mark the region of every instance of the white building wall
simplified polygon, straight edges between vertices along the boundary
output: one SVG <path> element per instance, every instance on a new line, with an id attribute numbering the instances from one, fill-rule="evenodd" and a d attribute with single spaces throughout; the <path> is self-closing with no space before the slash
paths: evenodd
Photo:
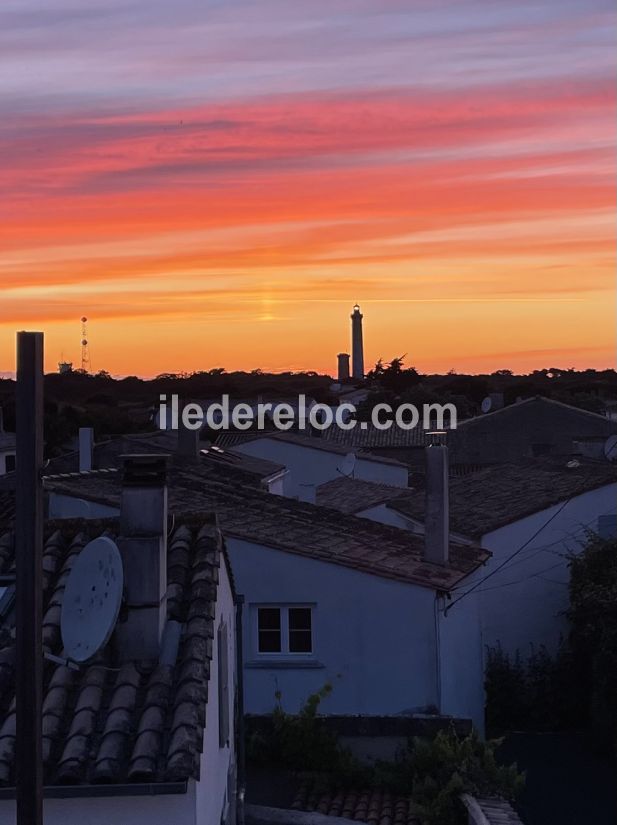
<path id="1" fill-rule="evenodd" d="M 101 503 L 90 501 L 67 495 L 51 492 L 49 496 L 48 518 L 53 519 L 78 518 L 90 519 L 111 518 L 118 516 L 120 512 L 119 508 L 109 506 Z"/>
<path id="2" fill-rule="evenodd" d="M 213 653 L 210 670 L 210 678 L 203 744 L 203 751 L 200 764 L 200 780 L 196 785 L 196 825 L 221 825 L 223 812 L 230 806 L 235 807 L 235 800 L 228 798 L 228 775 L 231 770 L 235 777 L 235 747 L 234 724 L 236 673 L 235 620 L 235 608 L 229 576 L 225 565 L 222 560 L 220 570 L 214 628 Z M 218 687 L 219 653 L 217 643 L 217 630 L 222 620 L 227 625 L 228 655 L 228 690 L 229 746 L 219 748 L 219 700 Z"/>
<path id="3" fill-rule="evenodd" d="M 286 494 L 297 498 L 300 485 L 318 485 L 340 477 L 345 455 L 271 438 L 260 438 L 235 446 L 235 450 L 252 456 L 266 459 L 284 465 L 290 472 L 290 480 L 286 487 Z M 366 459 L 356 455 L 354 477 L 358 479 L 400 487 L 408 487 L 408 471 L 406 466 Z"/>
<path id="4" fill-rule="evenodd" d="M 439 680 L 442 712 L 455 716 L 471 718 L 477 730 L 484 735 L 484 719 L 485 694 L 484 687 L 484 655 L 480 611 L 479 597 L 473 594 L 466 599 L 453 606 L 455 596 L 451 600 L 439 598 L 439 649 L 440 663 Z"/>
<path id="5" fill-rule="evenodd" d="M 545 645 L 549 651 L 555 651 L 560 635 L 567 633 L 567 623 L 564 613 L 568 606 L 568 585 L 569 579 L 568 554 L 580 552 L 586 529 L 597 530 L 599 516 L 613 514 L 617 511 L 617 483 L 585 493 L 570 500 L 565 506 L 557 505 L 539 512 L 485 535 L 480 543 L 494 554 L 484 570 L 485 577 L 531 539 L 530 543 L 480 587 L 484 643 L 493 647 L 498 643 L 508 652 L 513 653 L 518 649 L 524 657 L 530 653 L 531 645 Z"/>
<path id="6" fill-rule="evenodd" d="M 248 713 L 269 713 L 275 704 L 275 691 L 281 691 L 284 708 L 291 712 L 297 711 L 311 693 L 330 681 L 334 691 L 321 707 L 324 713 L 357 714 L 393 714 L 438 705 L 433 590 L 387 579 L 231 538 L 227 543 L 232 562 L 237 589 L 246 599 L 244 614 L 245 708 Z M 282 658 L 278 666 L 264 661 L 255 650 L 251 605 L 289 603 L 314 604 L 314 659 L 301 666 Z"/>
<path id="7" fill-rule="evenodd" d="M 44 800 L 43 813 L 45 825 L 114 825 L 118 824 L 129 825 L 197 825 L 195 818 L 195 783 L 189 783 L 187 793 L 178 794 L 105 797 L 100 796 L 84 797 L 48 798 Z M 0 825 L 16 825 L 16 805 L 14 800 L 0 800 Z M 218 820 L 211 825 L 219 825 Z"/>

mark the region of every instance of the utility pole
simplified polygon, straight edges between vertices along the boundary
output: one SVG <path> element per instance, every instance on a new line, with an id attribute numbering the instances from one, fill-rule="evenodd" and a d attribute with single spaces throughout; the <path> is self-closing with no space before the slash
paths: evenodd
<path id="1" fill-rule="evenodd" d="M 16 569 L 16 757 L 17 825 L 42 825 L 43 774 L 42 755 L 42 686 L 43 664 L 42 637 L 42 571 L 43 509 L 41 472 L 43 460 L 43 358 L 44 336 L 39 332 L 18 332 L 17 337 L 16 435 L 16 514 L 15 543 Z"/>

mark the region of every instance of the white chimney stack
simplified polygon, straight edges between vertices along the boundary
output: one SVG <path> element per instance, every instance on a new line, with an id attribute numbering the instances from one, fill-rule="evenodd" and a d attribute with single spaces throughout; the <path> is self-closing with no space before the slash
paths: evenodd
<path id="1" fill-rule="evenodd" d="M 167 580 L 167 455 L 123 455 L 123 482 L 118 545 L 122 556 L 124 572 L 126 617 L 117 624 L 119 654 L 123 661 L 138 659 L 158 659 L 167 610 L 166 598 Z"/>
<path id="2" fill-rule="evenodd" d="M 431 442 L 426 448 L 426 492 L 425 515 L 425 561 L 447 566 L 449 558 L 449 530 L 448 449 L 444 442 L 446 433 L 430 433 Z"/>
<path id="3" fill-rule="evenodd" d="M 94 429 L 90 427 L 81 427 L 79 430 L 79 472 L 87 472 L 93 470 Z"/>

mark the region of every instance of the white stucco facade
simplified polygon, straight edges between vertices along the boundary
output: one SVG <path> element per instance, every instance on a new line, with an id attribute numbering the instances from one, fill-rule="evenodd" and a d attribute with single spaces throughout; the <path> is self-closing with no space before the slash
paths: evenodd
<path id="1" fill-rule="evenodd" d="M 301 496 L 303 486 L 317 486 L 333 479 L 339 479 L 344 471 L 345 455 L 335 451 L 331 452 L 321 446 L 312 446 L 274 438 L 265 437 L 239 444 L 234 448 L 236 451 L 284 465 L 290 472 L 285 485 L 285 494 L 291 497 Z M 408 470 L 405 465 L 386 459 L 382 461 L 377 457 L 366 458 L 356 454 L 353 476 L 357 479 L 399 487 L 408 487 Z"/>
<path id="2" fill-rule="evenodd" d="M 489 578 L 473 592 L 477 595 L 481 619 L 483 645 L 493 647 L 499 644 L 506 652 L 514 654 L 518 649 L 523 657 L 529 656 L 532 647 L 544 646 L 553 653 L 557 647 L 561 635 L 567 633 L 568 582 L 569 578 L 568 555 L 580 552 L 588 530 L 601 533 L 601 519 L 612 516 L 617 512 L 617 484 L 611 484 L 582 494 L 483 535 L 478 543 L 492 552 L 492 556 L 483 569 L 470 577 L 455 598 L 481 579 Z M 423 533 L 423 525 L 382 504 L 364 511 L 358 515 L 418 533 Z M 452 537 L 460 541 L 464 536 L 452 533 Z"/>
<path id="3" fill-rule="evenodd" d="M 484 535 L 480 543 L 494 554 L 486 567 L 485 577 L 526 544 L 505 566 L 479 586 L 484 644 L 492 646 L 500 644 L 505 651 L 513 653 L 518 649 L 522 656 L 528 656 L 532 646 L 544 645 L 550 651 L 555 651 L 561 634 L 567 633 L 566 611 L 569 603 L 568 586 L 569 578 L 568 555 L 581 552 L 586 530 L 597 531 L 599 518 L 617 512 L 617 483 L 590 491 Z"/>
<path id="4" fill-rule="evenodd" d="M 483 687 L 480 631 L 477 613 L 470 605 L 444 617 L 441 601 L 433 590 L 269 548 L 259 544 L 227 538 L 237 589 L 247 599 L 244 612 L 245 710 L 250 713 L 270 713 L 275 704 L 275 692 L 280 691 L 285 710 L 297 712 L 310 694 L 330 682 L 334 689 L 320 709 L 329 714 L 391 715 L 432 710 L 472 719 L 481 731 L 483 726 Z M 288 654 L 274 657 L 256 652 L 255 608 L 264 605 L 310 605 L 313 610 L 313 651 L 311 655 Z"/>

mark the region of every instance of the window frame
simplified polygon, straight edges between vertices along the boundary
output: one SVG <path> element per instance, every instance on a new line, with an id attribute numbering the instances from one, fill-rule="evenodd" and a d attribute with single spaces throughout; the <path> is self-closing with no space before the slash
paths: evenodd
<path id="1" fill-rule="evenodd" d="M 251 627 L 252 651 L 258 661 L 305 660 L 314 660 L 316 655 L 316 648 L 315 603 L 305 602 L 285 602 L 283 603 L 255 603 L 251 605 L 250 615 Z M 289 610 L 297 608 L 310 610 L 310 618 L 311 648 L 310 652 L 294 651 L 289 650 Z M 259 609 L 278 609 L 280 616 L 281 650 L 277 652 L 259 650 Z"/>

